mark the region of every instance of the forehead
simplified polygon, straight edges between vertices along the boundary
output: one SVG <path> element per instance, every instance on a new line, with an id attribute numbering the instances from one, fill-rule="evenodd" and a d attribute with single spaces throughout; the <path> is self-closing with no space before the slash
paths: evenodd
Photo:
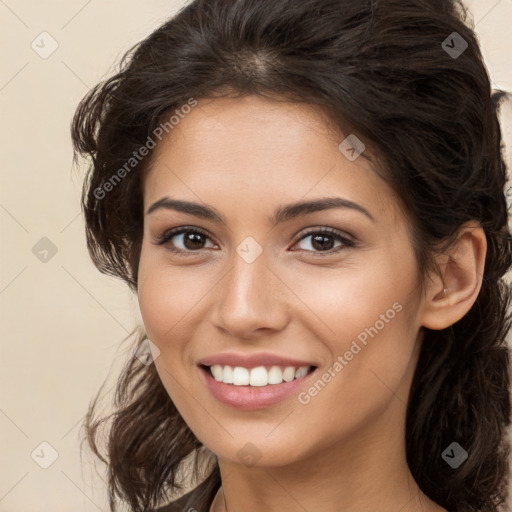
<path id="1" fill-rule="evenodd" d="M 177 123 L 169 130 L 156 150 L 157 158 L 169 150 L 179 149 L 181 153 L 188 151 L 195 153 L 196 158 L 198 153 L 211 150 L 211 146 L 221 149 L 227 145 L 235 158 L 239 153 L 264 154 L 271 158 L 279 153 L 280 147 L 284 151 L 292 146 L 296 152 L 305 141 L 314 142 L 315 148 L 309 148 L 308 153 L 313 153 L 312 149 L 318 149 L 321 142 L 338 145 L 344 137 L 321 107 L 302 103 L 292 103 L 283 99 L 273 100 L 251 95 L 232 98 L 200 99 L 195 107 L 180 119 L 174 118 Z"/>
<path id="2" fill-rule="evenodd" d="M 181 117 L 155 149 L 155 157 L 144 181 L 144 196 L 146 205 L 168 194 L 183 194 L 196 200 L 215 193 L 217 200 L 234 202 L 237 198 L 257 206 L 262 199 L 282 202 L 285 197 L 296 201 L 305 196 L 343 195 L 351 200 L 372 203 L 374 211 L 385 208 L 387 203 L 393 200 L 391 191 L 375 171 L 365 152 L 351 162 L 338 147 L 347 136 L 337 129 L 322 109 L 311 105 L 271 100 L 255 96 L 244 97 L 215 99 L 199 99 L 197 105 Z"/>

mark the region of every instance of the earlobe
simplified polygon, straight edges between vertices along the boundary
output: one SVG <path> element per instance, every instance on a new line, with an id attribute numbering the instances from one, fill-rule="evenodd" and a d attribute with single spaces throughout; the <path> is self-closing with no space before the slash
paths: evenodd
<path id="1" fill-rule="evenodd" d="M 452 325 L 462 318 L 471 308 L 476 300 L 481 289 L 487 245 L 485 233 L 478 224 L 472 222 L 464 225 L 460 230 L 455 241 L 445 253 L 437 258 L 439 272 L 432 276 L 424 301 L 421 319 L 421 325 L 430 329 L 437 330 L 443 329 Z"/>

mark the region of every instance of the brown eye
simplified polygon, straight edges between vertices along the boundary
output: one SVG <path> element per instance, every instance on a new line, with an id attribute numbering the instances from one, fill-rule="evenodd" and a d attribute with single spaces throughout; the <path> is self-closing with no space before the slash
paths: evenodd
<path id="1" fill-rule="evenodd" d="M 197 249 L 202 249 L 205 243 L 204 237 L 205 238 L 203 234 L 192 232 L 185 232 L 183 236 L 182 242 L 186 249 L 192 250 Z"/>
<path id="2" fill-rule="evenodd" d="M 301 246 L 300 249 L 310 252 L 329 252 L 327 253 L 336 252 L 345 247 L 350 247 L 354 246 L 354 242 L 341 234 L 337 231 L 329 228 L 329 229 L 310 231 L 302 235 L 297 244 L 300 244 L 305 241 L 310 240 Z M 335 245 L 337 241 L 339 245 Z"/>
<path id="3" fill-rule="evenodd" d="M 159 240 L 158 245 L 167 245 L 171 251 L 184 253 L 189 252 L 195 252 L 202 249 L 215 246 L 211 241 L 210 237 L 204 232 L 196 228 L 191 228 L 181 227 L 166 232 Z M 208 241 L 210 241 L 210 246 L 206 245 Z"/>

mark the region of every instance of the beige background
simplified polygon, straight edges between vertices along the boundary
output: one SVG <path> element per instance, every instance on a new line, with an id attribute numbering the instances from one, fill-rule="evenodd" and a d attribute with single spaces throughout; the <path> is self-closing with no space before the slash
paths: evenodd
<path id="1" fill-rule="evenodd" d="M 0 39 L 3 50 L 0 77 L 1 145 L 0 224 L 2 232 L 2 247 L 0 271 L 0 303 L 2 334 L 0 361 L 0 511 L 92 512 L 107 510 L 103 481 L 94 471 L 91 458 L 86 456 L 81 464 L 79 451 L 80 425 L 90 399 L 110 372 L 113 376 L 131 348 L 121 342 L 139 319 L 136 303 L 123 284 L 96 272 L 87 254 L 79 202 L 82 172 L 73 171 L 69 127 L 74 110 L 87 90 L 113 71 L 113 66 L 131 45 L 142 39 L 182 5 L 180 1 L 65 0 L 40 2 L 33 0 L 0 0 Z M 512 0 L 475 0 L 469 3 L 495 87 L 512 91 Z M 45 60 L 30 45 L 45 30 L 58 44 L 57 50 Z M 49 238 L 58 251 L 42 263 L 31 250 L 42 237 Z M 512 139 L 512 107 L 510 103 L 503 111 L 503 125 L 509 156 Z M 37 463 L 51 462 L 52 448 L 39 445 L 48 442 L 59 455 L 53 464 L 44 470 Z M 51 48 L 51 40 L 45 35 L 45 49 Z"/>

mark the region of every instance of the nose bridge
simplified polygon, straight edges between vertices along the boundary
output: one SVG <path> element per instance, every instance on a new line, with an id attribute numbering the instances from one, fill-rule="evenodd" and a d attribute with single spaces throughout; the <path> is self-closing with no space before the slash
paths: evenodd
<path id="1" fill-rule="evenodd" d="M 244 244 L 242 243 L 233 255 L 230 269 L 220 284 L 213 318 L 216 325 L 240 338 L 249 337 L 258 329 L 279 329 L 283 328 L 287 320 L 286 310 L 283 306 L 278 280 L 274 274 L 268 267 L 268 259 L 264 251 L 254 258 L 254 252 L 250 258 L 243 252 Z"/>

